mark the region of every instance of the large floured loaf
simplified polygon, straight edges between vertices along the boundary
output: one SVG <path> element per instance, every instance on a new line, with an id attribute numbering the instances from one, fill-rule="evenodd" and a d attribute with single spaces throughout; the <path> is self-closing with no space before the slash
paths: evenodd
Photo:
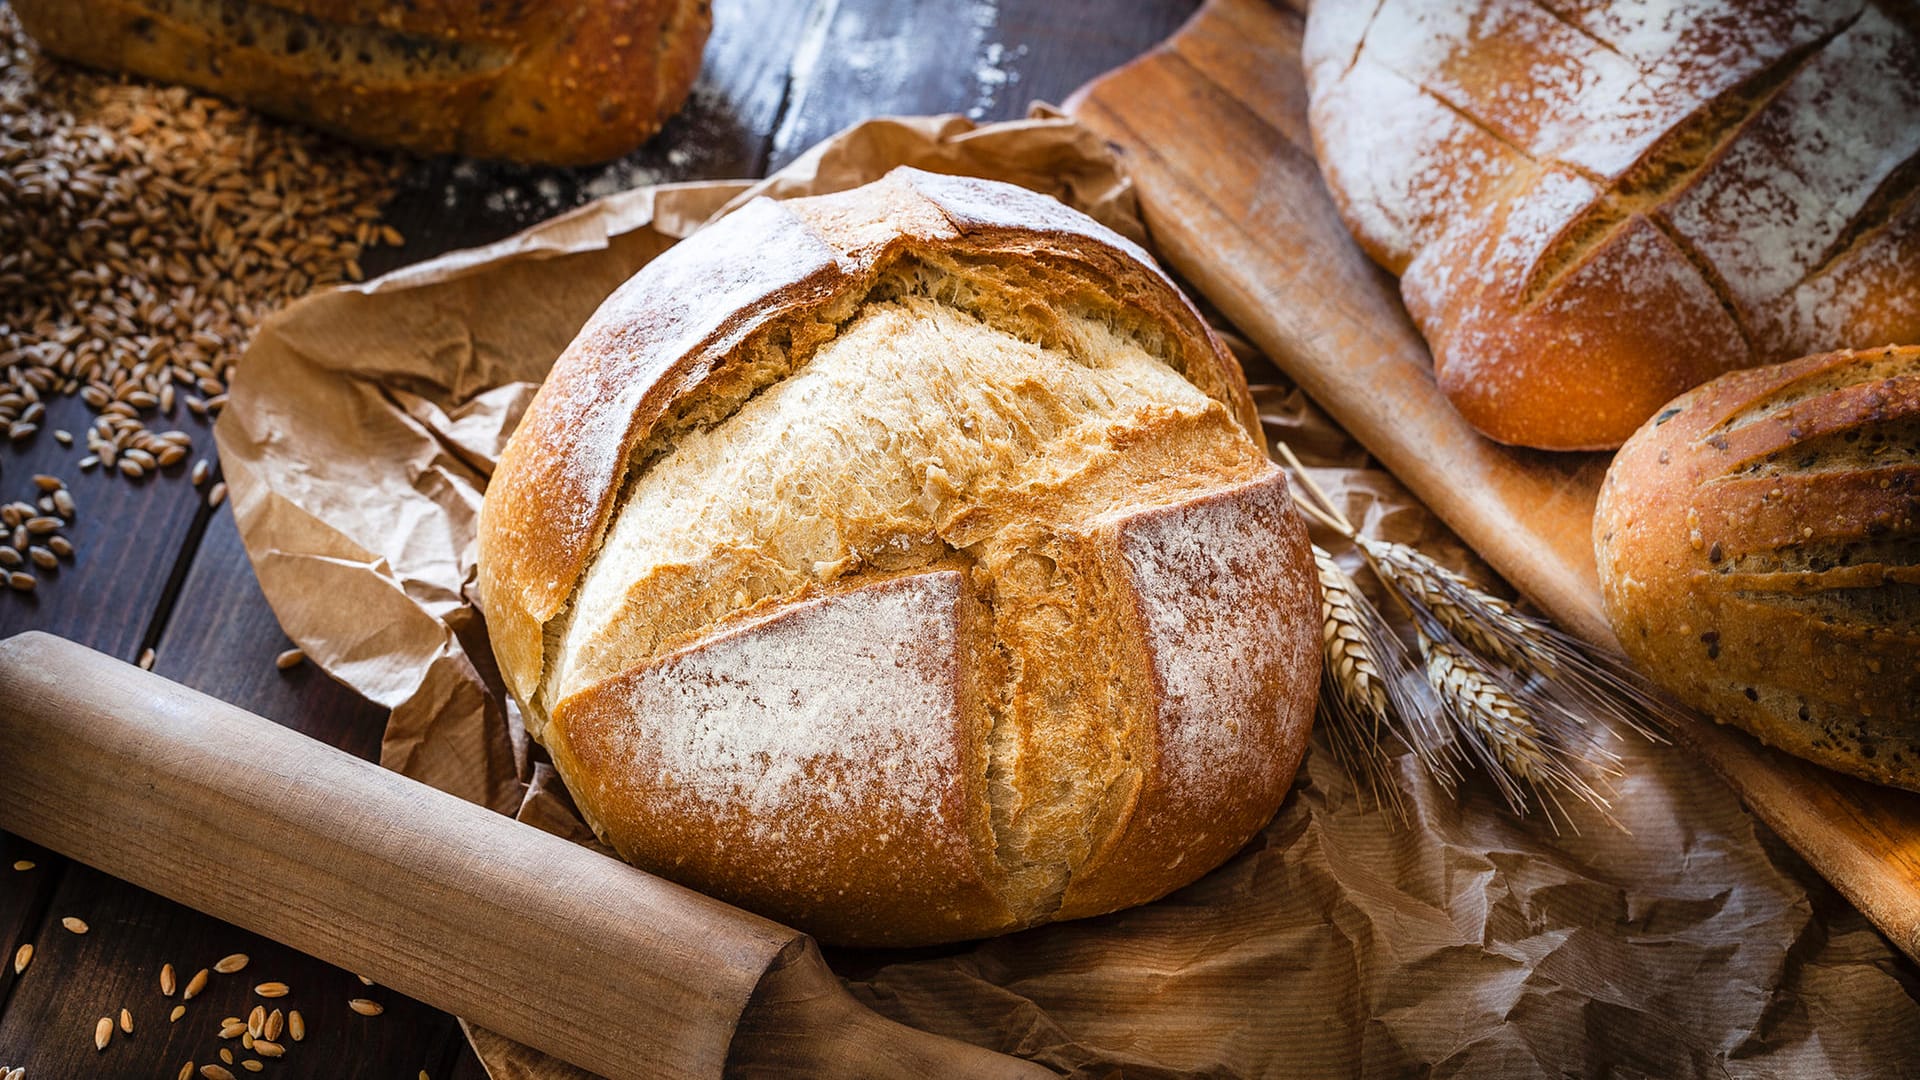
<path id="1" fill-rule="evenodd" d="M 1311 125 L 1323 172 L 1342 215 L 1371 256 L 1399 277 L 1406 305 L 1431 346 L 1441 387 L 1470 423 L 1503 442 L 1558 450 L 1615 447 L 1669 398 L 1722 372 L 1837 348 L 1920 342 L 1920 9 L 1908 0 L 1680 0 L 1664 4 L 1623 0 L 1386 0 L 1382 3 L 1315 3 L 1302 49 L 1311 91 Z"/>
<path id="2" fill-rule="evenodd" d="M 505 680 L 593 827 L 631 862 L 839 942 L 895 945 L 963 939 L 1144 902 L 1197 878 L 1252 837 L 1283 799 L 1305 744 L 1318 672 L 1317 598 L 1308 547 L 1281 473 L 1266 459 L 1242 373 L 1192 307 L 1131 243 L 1050 199 L 1009 185 L 902 170 L 854 192 L 783 202 L 756 200 L 675 247 L 614 294 L 559 360 L 499 462 L 482 510 L 479 589 Z"/>
<path id="3" fill-rule="evenodd" d="M 419 151 L 557 164 L 593 163 L 625 154 L 653 135 L 686 98 L 695 78 L 712 21 L 707 0 L 199 0 L 11 0 L 25 28 L 49 53 L 86 64 L 200 87 L 251 107 L 370 143 Z"/>
<path id="4" fill-rule="evenodd" d="M 1595 542 L 1607 614 L 1622 645 L 1639 665 L 1687 703 L 1799 756 L 1882 783 L 1920 790 L 1920 347 L 1833 353 L 1723 376 L 1673 401 L 1627 442 L 1609 470 L 1595 519 Z"/>

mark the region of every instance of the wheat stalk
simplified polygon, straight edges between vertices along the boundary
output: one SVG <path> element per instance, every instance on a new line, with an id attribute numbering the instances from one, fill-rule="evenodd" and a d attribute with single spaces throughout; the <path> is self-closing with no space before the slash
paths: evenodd
<path id="1" fill-rule="evenodd" d="M 1572 824 L 1563 795 L 1587 804 L 1617 826 L 1607 809 L 1612 780 L 1620 776 L 1620 759 L 1600 742 L 1589 716 L 1660 741 L 1648 718 L 1666 720 L 1678 713 L 1621 659 L 1590 647 L 1496 597 L 1409 545 L 1362 537 L 1284 443 L 1279 451 L 1313 499 L 1293 494 L 1303 513 L 1354 542 L 1371 570 L 1414 623 L 1421 662 L 1413 665 L 1404 645 L 1331 556 L 1314 548 L 1322 586 L 1326 657 L 1323 702 L 1330 742 L 1351 776 L 1378 792 L 1383 778 L 1381 739 L 1390 730 L 1413 749 L 1434 778 L 1452 793 L 1466 760 L 1481 766 L 1517 814 L 1538 802 L 1557 831 L 1561 818 Z M 1380 662 L 1396 652 L 1414 677 L 1397 680 Z"/>
<path id="2" fill-rule="evenodd" d="M 1375 805 L 1387 807 L 1404 822 L 1407 812 L 1398 787 L 1387 775 L 1392 765 L 1384 747 L 1383 733 L 1391 723 L 1391 698 L 1378 661 L 1374 627 L 1380 617 L 1350 578 L 1327 553 L 1316 545 L 1312 548 L 1321 589 L 1323 618 L 1323 655 L 1319 726 L 1340 764 L 1357 788 L 1367 790 Z"/>
<path id="3" fill-rule="evenodd" d="M 1541 654 L 1531 636 L 1533 629 L 1528 619 L 1508 602 L 1479 590 L 1469 580 L 1406 544 L 1380 541 L 1357 535 L 1353 538 L 1383 579 L 1407 593 L 1421 607 L 1429 611 L 1450 634 L 1478 654 L 1497 661 L 1517 671 L 1531 671 L 1541 667 L 1551 670 L 1551 658 Z"/>
<path id="4" fill-rule="evenodd" d="M 1365 602 L 1354 582 L 1324 549 L 1314 546 L 1313 551 L 1322 592 L 1323 634 L 1326 668 L 1345 699 L 1355 712 L 1374 721 L 1376 730 L 1385 723 L 1390 705 L 1385 681 L 1375 660 L 1366 618 L 1359 606 Z"/>

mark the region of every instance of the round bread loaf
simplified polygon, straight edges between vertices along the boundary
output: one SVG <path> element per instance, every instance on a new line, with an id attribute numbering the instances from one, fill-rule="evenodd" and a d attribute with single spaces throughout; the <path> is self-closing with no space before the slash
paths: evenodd
<path id="1" fill-rule="evenodd" d="M 816 198 L 754 201 L 671 249 L 611 296 L 558 361 L 497 465 L 481 512 L 479 590 L 504 678 L 593 828 L 632 863 L 843 944 L 904 945 L 964 939 L 1143 903 L 1195 879 L 1243 845 L 1280 805 L 1304 748 L 1318 677 L 1318 598 L 1309 549 L 1282 475 L 1265 456 L 1244 375 L 1193 307 L 1134 245 L 1050 198 L 1009 185 L 900 169 L 864 188 Z"/>
<path id="2" fill-rule="evenodd" d="M 1342 216 L 1372 258 L 1398 276 L 1407 307 L 1432 349 L 1439 386 L 1471 424 L 1499 441 L 1556 450 L 1614 448 L 1672 396 L 1727 370 L 1788 360 L 1822 349 L 1920 341 L 1920 26 L 1909 5 L 1853 0 L 1687 0 L 1681 3 L 1605 0 L 1560 4 L 1507 0 L 1383 0 L 1377 3 L 1315 3 L 1303 45 L 1317 158 Z"/>
<path id="3" fill-rule="evenodd" d="M 1688 704 L 1794 754 L 1870 780 L 1920 791 L 1920 347 L 1838 352 L 1723 376 L 1671 402 L 1625 444 L 1607 474 L 1594 523 L 1595 542 L 1607 614 L 1623 647 L 1644 670 Z"/>
<path id="4" fill-rule="evenodd" d="M 712 18 L 707 0 L 407 0 L 12 0 L 24 27 L 48 52 L 80 63 L 199 87 L 248 106 L 364 142 L 433 154 L 446 153 L 554 164 L 581 164 L 618 157 L 650 138 L 684 101 L 697 74 Z"/>

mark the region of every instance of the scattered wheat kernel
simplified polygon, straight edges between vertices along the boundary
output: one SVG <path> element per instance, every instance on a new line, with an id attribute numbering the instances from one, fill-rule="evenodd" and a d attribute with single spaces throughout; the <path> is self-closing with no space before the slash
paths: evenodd
<path id="1" fill-rule="evenodd" d="M 278 1041 L 284 1028 L 284 1014 L 278 1007 L 269 1013 L 263 1026 L 263 1036 L 270 1041 Z"/>
<path id="2" fill-rule="evenodd" d="M 120 1011 L 119 1018 L 119 1026 L 124 1033 L 131 1034 L 133 1031 L 133 1019 L 129 1010 L 123 1007 Z"/>
<path id="3" fill-rule="evenodd" d="M 252 1049 L 262 1057 L 278 1058 L 284 1055 L 286 1049 L 280 1044 L 271 1040 L 261 1039 L 255 1039 Z"/>
<path id="4" fill-rule="evenodd" d="M 244 1049 L 252 1050 L 256 1041 L 254 1035 L 249 1031 L 243 1031 L 241 1038 L 241 1042 Z"/>
<path id="5" fill-rule="evenodd" d="M 284 671 L 290 670 L 304 662 L 306 656 L 300 648 L 292 648 L 279 653 L 276 657 L 274 662 L 277 669 Z"/>
<path id="6" fill-rule="evenodd" d="M 246 1022 L 247 1030 L 250 1035 L 257 1038 L 263 1033 L 265 1021 L 265 1010 L 263 1006 L 257 1005 L 250 1012 Z"/>
<path id="7" fill-rule="evenodd" d="M 144 670 L 151 670 L 154 664 L 156 657 L 155 650 L 149 647 L 143 650 L 138 659 L 138 666 Z"/>
<path id="8" fill-rule="evenodd" d="M 258 996 L 269 998 L 277 998 L 286 996 L 289 992 L 289 986 L 283 982 L 274 981 L 259 984 L 253 989 Z M 261 1007 L 256 1006 L 256 1011 Z"/>
<path id="9" fill-rule="evenodd" d="M 14 970 L 17 975 L 23 972 L 31 961 L 35 947 L 29 943 L 19 946 L 14 957 Z"/>
<path id="10" fill-rule="evenodd" d="M 384 1006 L 371 1000 L 362 998 L 356 998 L 349 1001 L 350 1008 L 357 1013 L 366 1016 L 378 1016 L 384 1011 Z"/>
<path id="11" fill-rule="evenodd" d="M 248 1059 L 240 1063 L 243 1068 L 251 1072 L 261 1072 L 264 1068 L 264 1064 L 260 1061 L 256 1059 Z"/>
<path id="12" fill-rule="evenodd" d="M 235 1080 L 231 1071 L 219 1065 L 209 1064 L 200 1068 L 200 1075 L 207 1080 Z"/>
<path id="13" fill-rule="evenodd" d="M 235 1025 L 240 1025 L 244 1027 L 245 1021 L 239 1017 L 230 1016 L 220 1020 L 220 1026 L 225 1027 Z"/>
<path id="14" fill-rule="evenodd" d="M 363 975 L 355 975 L 362 984 L 370 987 L 375 985 L 374 981 L 370 978 Z"/>
<path id="15" fill-rule="evenodd" d="M 170 1013 L 169 1022 L 176 1022 L 184 1016 L 187 1008 L 183 1005 L 175 1005 Z"/>
<path id="16" fill-rule="evenodd" d="M 227 492 L 227 484 L 223 481 L 214 484 L 208 495 L 207 502 L 210 508 L 218 508 L 225 499 Z"/>
<path id="17" fill-rule="evenodd" d="M 103 1051 L 110 1042 L 114 1026 L 113 1020 L 109 1017 L 102 1017 L 97 1021 L 94 1036 L 94 1040 L 97 1050 Z"/>
<path id="18" fill-rule="evenodd" d="M 223 1024 L 218 1035 L 223 1039 L 230 1039 L 238 1037 L 246 1033 L 246 1026 L 244 1022 L 236 1020 Z"/>
<path id="19" fill-rule="evenodd" d="M 204 989 L 208 980 L 208 970 L 203 968 L 198 971 L 189 981 L 182 993 L 183 1000 L 190 1000 Z"/>
<path id="20" fill-rule="evenodd" d="M 192 467 L 190 474 L 190 479 L 193 486 L 198 487 L 205 483 L 211 474 L 211 463 L 205 459 L 199 459 Z"/>
<path id="21" fill-rule="evenodd" d="M 64 928 L 77 935 L 82 935 L 88 932 L 89 926 L 85 921 L 73 916 L 62 917 L 61 922 Z"/>
<path id="22" fill-rule="evenodd" d="M 177 1076 L 177 1080 L 190 1080 L 194 1070 L 194 1065 L 192 1061 L 188 1061 L 181 1069 Z"/>
<path id="23" fill-rule="evenodd" d="M 28 871 L 34 869 L 36 865 L 32 860 L 18 860 L 13 863 L 13 869 L 16 871 Z"/>
<path id="24" fill-rule="evenodd" d="M 304 1018 L 298 1010 L 293 1010 L 289 1013 L 287 1022 L 288 1032 L 293 1041 L 298 1042 L 303 1041 L 306 1033 Z"/>
<path id="25" fill-rule="evenodd" d="M 176 973 L 172 963 L 164 963 L 160 972 L 159 979 L 160 989 L 163 996 L 173 997 L 176 989 Z"/>
<path id="26" fill-rule="evenodd" d="M 223 1062 L 231 1065 L 234 1061 L 234 1057 L 230 1049 L 223 1048 L 219 1050 L 219 1055 Z"/>
<path id="27" fill-rule="evenodd" d="M 235 953 L 222 958 L 214 966 L 213 971 L 223 974 L 229 974 L 236 973 L 242 970 L 248 965 L 250 958 L 245 954 Z"/>

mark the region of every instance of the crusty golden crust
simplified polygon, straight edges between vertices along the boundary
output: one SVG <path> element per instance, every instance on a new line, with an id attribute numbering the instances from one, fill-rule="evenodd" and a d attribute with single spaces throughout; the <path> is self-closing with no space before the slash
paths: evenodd
<path id="1" fill-rule="evenodd" d="M 22 0 L 14 5 L 27 29 L 50 53 L 85 63 L 197 86 L 254 107 L 363 141 L 418 151 L 558 164 L 578 164 L 615 158 L 644 142 L 683 102 L 694 81 L 712 18 L 707 0 L 553 0 L 507 4 L 445 0 L 399 5 L 362 0 Z"/>
<path id="2" fill-rule="evenodd" d="M 1834 347 L 1920 341 L 1920 124 L 1920 32 L 1910 18 L 1865 0 L 1810 5 L 1789 0 L 1701 0 L 1686 4 L 1589 3 L 1566 8 L 1514 0 L 1445 3 L 1316 4 L 1304 43 L 1316 153 L 1339 211 L 1368 254 L 1398 276 L 1407 306 L 1432 349 L 1439 385 L 1472 424 L 1499 441 L 1562 451 L 1615 447 L 1665 400 L 1719 373 Z"/>
<path id="3" fill-rule="evenodd" d="M 1251 436 L 1261 431 L 1244 375 L 1190 302 L 1125 239 L 1044 196 L 1003 184 L 937 176 L 904 167 L 857 191 L 778 203 L 759 199 L 702 231 L 700 244 L 681 244 L 650 264 L 609 298 L 556 363 L 513 437 L 490 484 L 481 524 L 481 549 L 517 553 L 511 561 L 482 562 L 481 586 L 504 677 L 517 695 L 530 696 L 541 681 L 540 630 L 565 607 L 603 530 L 632 452 L 737 349 L 751 337 L 807 322 L 834 302 L 859 296 L 887 267 L 904 258 L 936 258 L 949 252 L 1064 265 L 1161 330 L 1180 349 L 1182 373 L 1232 410 Z M 995 224 L 973 210 L 997 204 L 1007 219 L 1028 210 L 1041 225 Z M 979 189 L 1000 189 L 967 205 L 958 195 Z"/>
<path id="4" fill-rule="evenodd" d="M 665 255 L 610 298 L 558 363 L 497 466 L 481 517 L 480 592 L 504 676 L 595 829 L 633 862 L 843 943 L 896 945 L 962 939 L 1144 902 L 1194 879 L 1247 841 L 1283 799 L 1303 750 L 1318 677 L 1317 599 L 1307 544 L 1280 472 L 1264 457 L 1243 376 L 1188 302 L 1127 243 L 1044 197 L 999 184 L 900 170 L 868 188 L 817 199 L 752 203 Z M 708 518 L 665 510 L 692 496 Z"/>
<path id="5" fill-rule="evenodd" d="M 1920 790 L 1920 347 L 1830 353 L 1723 376 L 1670 403 L 1627 442 L 1610 468 L 1595 519 L 1595 542 L 1608 616 L 1628 655 L 1683 701 L 1799 756 L 1870 780 Z"/>

